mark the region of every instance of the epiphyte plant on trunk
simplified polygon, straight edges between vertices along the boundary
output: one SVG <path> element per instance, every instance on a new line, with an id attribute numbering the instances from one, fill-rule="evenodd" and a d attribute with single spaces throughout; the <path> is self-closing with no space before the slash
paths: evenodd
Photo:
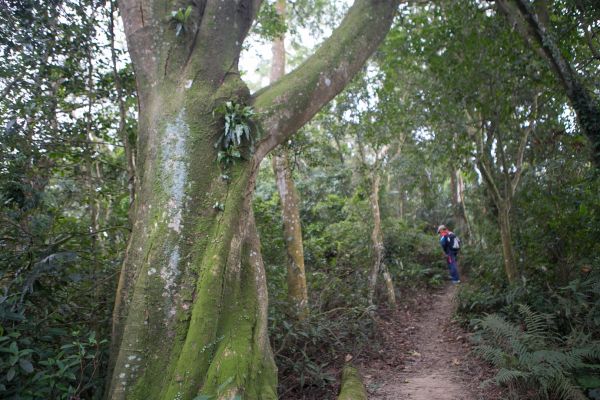
<path id="1" fill-rule="evenodd" d="M 192 11 L 192 7 L 188 6 L 187 8 L 181 8 L 175 11 L 172 11 L 171 16 L 172 22 L 175 24 L 176 36 L 179 36 L 183 32 L 185 32 L 185 25 L 190 16 Z"/>
<path id="2" fill-rule="evenodd" d="M 221 136 L 214 146 L 219 150 L 217 154 L 217 161 L 227 167 L 231 165 L 238 159 L 242 158 L 242 153 L 240 147 L 245 140 L 247 143 L 250 154 L 254 152 L 254 144 L 260 133 L 258 126 L 252 119 L 257 115 L 251 106 L 244 105 L 230 101 L 227 101 L 215 109 L 213 113 L 217 115 L 222 115 L 224 120 L 223 123 L 224 128 Z"/>
<path id="3" fill-rule="evenodd" d="M 110 380 L 107 396 L 112 399 L 193 399 L 199 396 L 212 396 L 219 399 L 276 399 L 276 370 L 267 335 L 267 296 L 265 274 L 252 209 L 252 195 L 260 161 L 277 146 L 284 142 L 345 87 L 382 40 L 391 25 L 398 2 L 394 0 L 356 0 L 342 23 L 311 57 L 299 67 L 269 86 L 251 95 L 237 68 L 242 45 L 260 7 L 260 0 L 204 0 L 194 2 L 179 36 L 171 23 L 170 3 L 165 0 L 120 0 L 119 5 L 138 86 L 139 118 L 137 187 L 132 230 L 119 281 L 113 317 L 113 338 L 111 344 Z M 257 131 L 229 127 L 234 139 L 223 142 L 225 122 L 217 110 L 229 101 L 236 108 L 260 126 L 263 133 L 251 152 L 247 136 L 256 136 Z M 217 160 L 219 151 L 236 146 L 239 142 L 240 156 L 230 160 L 225 171 Z"/>

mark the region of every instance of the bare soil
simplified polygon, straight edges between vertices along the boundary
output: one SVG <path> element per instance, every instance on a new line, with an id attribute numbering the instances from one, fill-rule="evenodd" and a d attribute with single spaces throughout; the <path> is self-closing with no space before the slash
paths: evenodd
<path id="1" fill-rule="evenodd" d="M 385 338 L 385 346 L 379 358 L 368 361 L 361 369 L 369 394 L 369 399 L 378 400 L 399 400 L 403 399 L 418 400 L 483 400 L 500 399 L 504 397 L 499 389 L 493 387 L 481 388 L 479 384 L 492 375 L 490 368 L 472 355 L 468 334 L 458 325 L 451 320 L 454 310 L 453 296 L 456 290 L 456 286 L 448 286 L 439 292 L 417 295 L 406 301 L 399 309 L 382 316 L 380 323 L 380 330 Z"/>

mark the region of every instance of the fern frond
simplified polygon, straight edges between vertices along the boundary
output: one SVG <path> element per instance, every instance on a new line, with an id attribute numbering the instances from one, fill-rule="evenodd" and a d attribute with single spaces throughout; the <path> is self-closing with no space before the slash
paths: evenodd
<path id="1" fill-rule="evenodd" d="M 571 370 L 585 366 L 581 361 L 581 357 L 576 356 L 572 352 L 568 352 L 556 350 L 549 350 L 545 349 L 534 352 L 532 361 L 536 364 L 545 366 L 545 368 L 553 369 L 557 371 Z"/>
<path id="2" fill-rule="evenodd" d="M 534 311 L 527 305 L 523 304 L 519 304 L 519 312 L 522 316 L 524 320 L 527 334 L 531 336 L 538 337 L 544 337 L 548 334 L 549 328 L 547 321 L 549 317 L 548 315 L 541 314 Z"/>
<path id="3" fill-rule="evenodd" d="M 508 355 L 501 349 L 497 347 L 485 344 L 483 344 L 474 348 L 474 351 L 479 355 L 485 360 L 489 362 L 496 367 L 502 366 L 505 364 L 505 360 Z"/>
<path id="4" fill-rule="evenodd" d="M 497 341 L 501 342 L 505 342 L 509 338 L 519 337 L 522 333 L 518 327 L 505 320 L 504 318 L 496 314 L 491 314 L 484 317 L 481 321 L 481 326 L 485 332 L 490 334 Z"/>
<path id="5" fill-rule="evenodd" d="M 512 383 L 516 383 L 521 380 L 526 380 L 530 374 L 526 372 L 512 369 L 501 368 L 493 379 L 497 384 L 506 385 Z"/>
<path id="6" fill-rule="evenodd" d="M 587 400 L 587 398 L 577 386 L 573 385 L 569 379 L 563 375 L 559 376 L 556 376 L 554 381 L 551 386 L 551 390 L 557 395 L 559 399 L 564 400 Z"/>

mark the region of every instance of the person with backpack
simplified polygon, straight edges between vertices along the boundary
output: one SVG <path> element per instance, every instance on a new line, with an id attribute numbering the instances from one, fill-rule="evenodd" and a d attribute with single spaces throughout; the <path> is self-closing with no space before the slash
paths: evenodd
<path id="1" fill-rule="evenodd" d="M 457 261 L 457 256 L 460 250 L 460 240 L 453 232 L 449 231 L 445 225 L 440 225 L 437 231 L 440 236 L 440 243 L 445 255 L 451 279 L 454 284 L 460 283 Z"/>

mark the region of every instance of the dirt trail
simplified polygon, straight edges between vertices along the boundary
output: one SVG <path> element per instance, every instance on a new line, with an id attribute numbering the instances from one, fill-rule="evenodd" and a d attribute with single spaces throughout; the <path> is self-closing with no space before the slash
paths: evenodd
<path id="1" fill-rule="evenodd" d="M 375 400 L 475 400 L 496 398 L 498 394 L 480 389 L 478 384 L 490 374 L 487 368 L 469 355 L 470 347 L 464 331 L 451 322 L 454 306 L 452 300 L 456 287 L 448 286 L 441 292 L 430 295 L 428 304 L 421 304 L 421 308 L 415 316 L 407 312 L 395 316 L 394 320 L 387 323 L 388 334 L 386 336 L 389 351 L 382 355 L 382 363 L 364 366 L 362 371 L 370 394 L 369 398 Z M 392 329 L 401 333 L 390 332 Z"/>

